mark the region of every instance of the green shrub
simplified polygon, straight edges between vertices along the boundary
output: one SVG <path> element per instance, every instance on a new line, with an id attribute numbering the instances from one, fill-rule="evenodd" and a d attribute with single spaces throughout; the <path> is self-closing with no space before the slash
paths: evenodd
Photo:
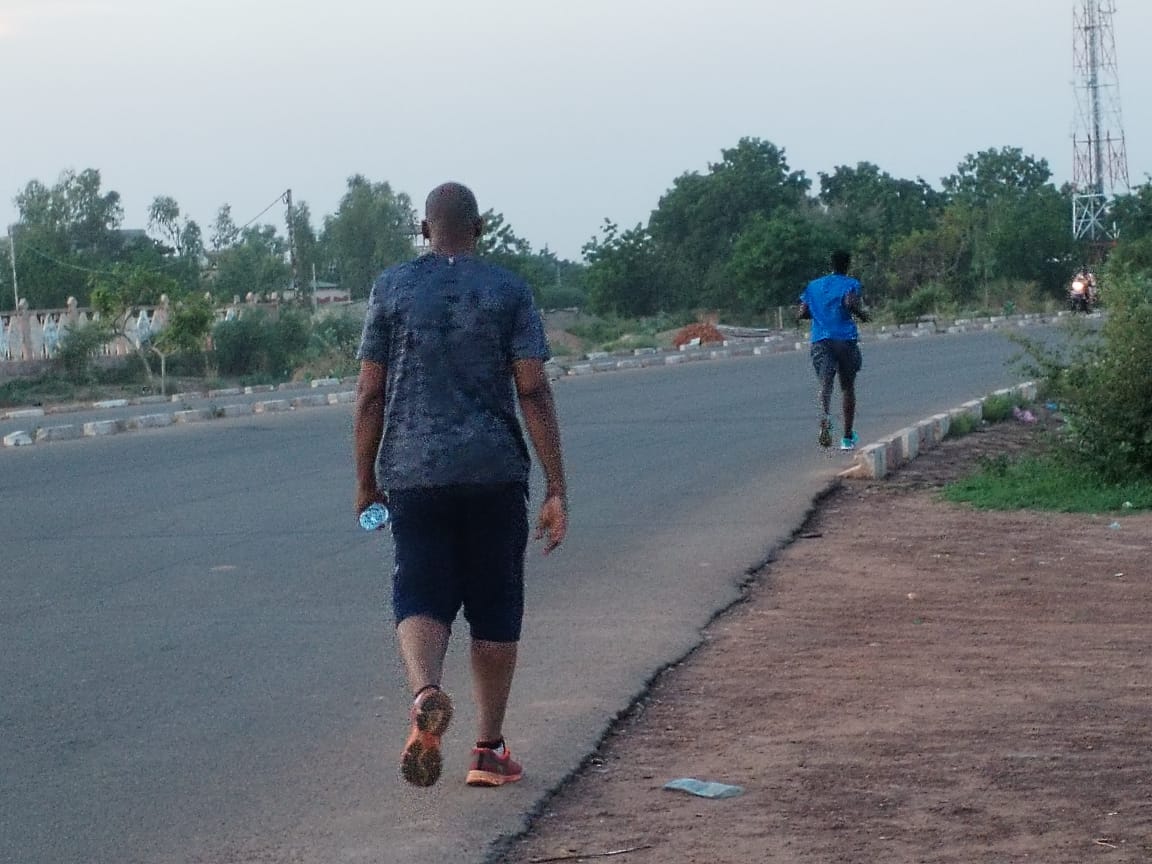
<path id="1" fill-rule="evenodd" d="M 921 287 L 904 300 L 891 301 L 884 305 L 883 312 L 897 323 L 911 323 L 929 315 L 949 315 L 954 313 L 955 305 L 949 292 L 941 285 L 932 284 Z"/>
<path id="2" fill-rule="evenodd" d="M 81 327 L 65 328 L 56 359 L 57 367 L 67 380 L 77 383 L 89 383 L 94 380 L 92 362 L 99 353 L 103 345 L 112 338 L 109 328 L 96 322 Z"/>
<path id="3" fill-rule="evenodd" d="M 949 425 L 949 429 L 946 437 L 951 438 L 960 438 L 972 433 L 978 427 L 978 422 L 975 417 L 969 414 L 959 414 L 956 416 L 952 417 Z"/>
<path id="4" fill-rule="evenodd" d="M 1002 422 L 1012 417 L 1014 411 L 1019 405 L 1017 398 L 1011 394 L 988 396 L 983 402 L 982 409 L 982 417 L 985 422 L 992 423 Z"/>
<path id="5" fill-rule="evenodd" d="M 251 311 L 239 318 L 217 324 L 213 332 L 216 368 L 221 376 L 232 377 L 263 375 L 283 380 L 291 376 L 296 364 L 304 361 L 312 330 L 312 323 L 306 314 L 291 310 L 284 310 L 274 319 L 259 311 Z"/>
<path id="6" fill-rule="evenodd" d="M 1110 274 L 1101 287 L 1110 312 L 1098 334 L 1083 328 L 1074 331 L 1070 347 L 1063 349 L 1033 343 L 1026 346 L 1034 370 L 1044 376 L 1047 392 L 1061 404 L 1067 424 L 1059 444 L 1065 454 L 1116 482 L 1134 477 L 1152 478 L 1152 283 L 1145 278 L 1126 275 L 1115 277 Z"/>

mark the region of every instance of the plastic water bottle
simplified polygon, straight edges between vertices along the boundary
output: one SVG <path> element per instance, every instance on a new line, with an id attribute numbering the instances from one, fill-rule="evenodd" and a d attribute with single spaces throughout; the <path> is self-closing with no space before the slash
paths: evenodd
<path id="1" fill-rule="evenodd" d="M 388 522 L 390 518 L 390 514 L 388 508 L 381 503 L 375 502 L 363 510 L 359 517 L 359 524 L 366 531 L 370 532 L 382 529 Z"/>

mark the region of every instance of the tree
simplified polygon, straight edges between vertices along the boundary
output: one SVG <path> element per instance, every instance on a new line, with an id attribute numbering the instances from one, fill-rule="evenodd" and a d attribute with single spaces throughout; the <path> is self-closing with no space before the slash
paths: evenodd
<path id="1" fill-rule="evenodd" d="M 661 281 L 657 256 L 652 238 L 641 224 L 621 233 L 615 223 L 605 219 L 601 238 L 593 237 L 582 249 L 588 265 L 587 278 L 589 302 L 593 311 L 599 314 L 615 314 L 635 317 L 654 314 L 662 309 Z"/>
<path id="2" fill-rule="evenodd" d="M 826 268 L 831 245 L 828 228 L 815 218 L 799 211 L 783 211 L 770 218 L 758 214 L 751 219 L 736 241 L 726 267 L 726 274 L 731 290 L 727 305 L 758 313 L 771 308 L 794 304 L 807 281 Z"/>
<path id="3" fill-rule="evenodd" d="M 148 271 L 137 266 L 117 264 L 107 273 L 95 274 L 92 278 L 91 304 L 100 317 L 99 326 L 104 328 L 108 338 L 123 337 L 129 342 L 143 366 L 149 383 L 153 383 L 154 377 L 148 357 L 150 338 L 133 338 L 129 334 L 128 323 L 138 311 L 140 306 L 154 305 L 166 294 L 170 296 L 178 287 L 176 281 L 169 276 Z"/>
<path id="4" fill-rule="evenodd" d="M 229 204 L 225 204 L 220 207 L 214 220 L 210 236 L 210 245 L 213 252 L 218 253 L 233 246 L 239 241 L 240 233 L 231 216 L 231 208 Z"/>
<path id="5" fill-rule="evenodd" d="M 347 188 L 335 214 L 326 218 L 322 235 L 322 241 L 339 282 L 355 298 L 366 298 L 376 275 L 389 266 L 409 258 L 414 254 L 413 239 L 419 221 L 407 194 L 394 192 L 388 182 L 374 183 L 361 175 L 355 175 L 347 181 Z"/>
<path id="6" fill-rule="evenodd" d="M 1074 245 L 1067 225 L 1071 202 L 1066 192 L 1059 190 L 1050 182 L 1051 172 L 1046 160 L 1025 155 L 1019 147 L 991 148 L 967 157 L 959 165 L 956 173 L 943 179 L 944 190 L 950 197 L 948 209 L 958 225 L 962 226 L 971 250 L 971 288 L 982 287 L 987 301 L 989 283 L 996 279 L 1034 280 L 1052 291 L 1059 291 L 1075 256 Z"/>
<path id="7" fill-rule="evenodd" d="M 167 359 L 177 353 L 197 353 L 203 350 L 206 337 L 210 331 L 215 319 L 215 310 L 207 298 L 199 294 L 194 294 L 177 301 L 171 309 L 168 320 L 159 335 L 149 343 L 149 349 L 160 358 L 161 393 L 167 393 Z"/>
<path id="8" fill-rule="evenodd" d="M 289 286 L 290 270 L 287 260 L 288 244 L 272 225 L 248 226 L 243 230 L 237 243 L 216 253 L 211 286 L 214 295 L 228 299 L 235 297 L 246 297 L 249 292 L 259 295 L 282 291 Z"/>
<path id="9" fill-rule="evenodd" d="M 891 289 L 888 280 L 893 245 L 900 239 L 932 228 L 940 216 L 944 203 L 944 196 L 920 178 L 914 181 L 894 178 L 872 163 L 860 162 L 855 167 L 837 166 L 831 174 L 820 173 L 820 201 L 825 207 L 839 237 L 836 243 L 852 250 L 855 270 L 874 298 L 887 296 Z"/>
<path id="10" fill-rule="evenodd" d="M 772 217 L 778 210 L 794 210 L 804 205 L 810 184 L 804 173 L 790 170 L 783 150 L 772 143 L 755 138 L 742 138 L 735 147 L 723 150 L 721 162 L 710 164 L 706 175 L 691 171 L 676 178 L 671 189 L 661 198 L 649 221 L 649 233 L 660 249 L 679 258 L 691 268 L 696 283 L 705 287 L 719 272 L 737 238 L 754 216 Z"/>
<path id="11" fill-rule="evenodd" d="M 201 263 L 204 252 L 202 233 L 198 223 L 186 217 L 182 218 L 180 208 L 175 199 L 169 196 L 156 196 L 148 209 L 148 229 L 159 236 L 158 241 L 159 251 L 166 257 L 173 276 L 178 279 L 184 292 L 191 293 L 199 290 Z"/>
<path id="12" fill-rule="evenodd" d="M 102 192 L 100 172 L 93 168 L 78 173 L 69 170 L 61 174 L 56 184 L 49 188 L 37 180 L 30 181 L 15 198 L 20 220 L 14 231 L 21 296 L 34 308 L 62 307 L 69 296 L 87 297 L 89 271 L 100 269 L 121 258 L 126 248 L 119 230 L 123 216 L 118 192 Z"/>

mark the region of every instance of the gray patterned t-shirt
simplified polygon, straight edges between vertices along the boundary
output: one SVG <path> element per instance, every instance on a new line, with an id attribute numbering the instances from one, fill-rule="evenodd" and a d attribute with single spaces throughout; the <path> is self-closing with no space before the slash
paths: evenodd
<path id="1" fill-rule="evenodd" d="M 543 325 L 527 284 L 517 275 L 469 255 L 452 257 L 432 253 L 385 270 L 373 285 L 357 358 L 384 364 L 387 370 L 383 437 L 375 467 L 381 489 L 392 490 L 464 484 L 527 482 L 531 461 L 516 414 L 512 362 L 521 359 L 548 359 L 550 355 Z"/>

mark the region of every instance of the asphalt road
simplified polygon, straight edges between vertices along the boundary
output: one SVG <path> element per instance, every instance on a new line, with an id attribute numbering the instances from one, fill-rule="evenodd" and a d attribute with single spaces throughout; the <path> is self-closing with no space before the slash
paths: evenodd
<path id="1" fill-rule="evenodd" d="M 580 762 L 606 727 L 659 668 L 695 645 L 701 625 L 737 596 L 743 576 L 798 526 L 813 500 L 846 461 L 816 448 L 814 384 L 805 354 L 789 354 L 564 379 L 556 386 L 570 474 L 572 521 L 568 544 L 546 560 L 533 551 L 529 567 L 529 615 L 507 732 L 528 773 L 520 785 L 496 791 L 463 787 L 472 724 L 465 657 L 454 648 L 447 680 L 460 712 L 448 735 L 446 777 L 432 790 L 409 789 L 397 777 L 395 759 L 405 734 L 407 700 L 394 654 L 387 610 L 390 541 L 360 532 L 351 513 L 350 408 L 343 406 L 0 451 L 0 863 L 109 864 L 192 862 L 211 864 L 482 861 L 492 840 L 519 828 L 536 803 Z M 858 427 L 865 441 L 1018 380 L 1005 361 L 1016 349 L 997 333 L 866 344 Z"/>

